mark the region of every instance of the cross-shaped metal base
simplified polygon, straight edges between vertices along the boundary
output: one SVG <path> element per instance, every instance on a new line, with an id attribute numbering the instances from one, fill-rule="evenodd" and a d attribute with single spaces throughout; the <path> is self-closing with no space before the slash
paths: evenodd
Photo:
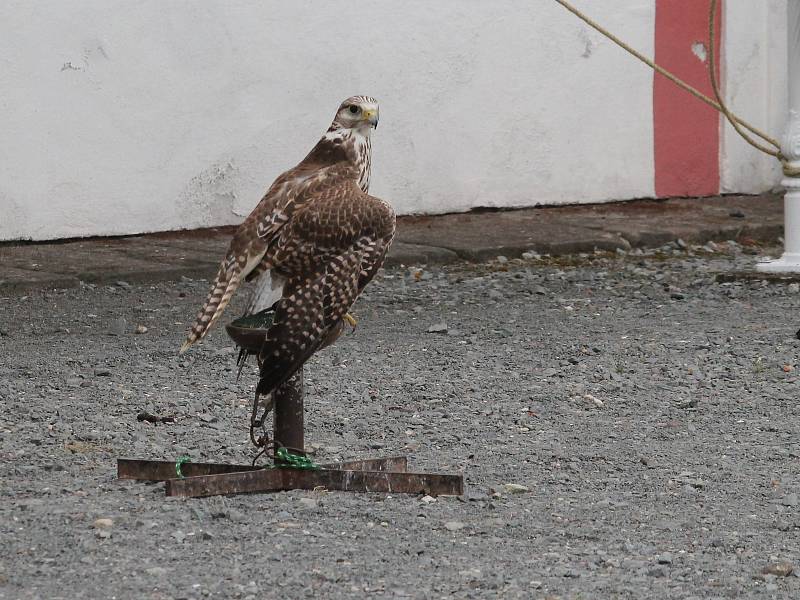
<path id="1" fill-rule="evenodd" d="M 175 462 L 131 459 L 118 459 L 118 478 L 123 479 L 166 481 L 166 496 L 202 497 L 244 493 L 285 491 L 296 489 L 308 490 L 323 489 L 331 491 L 395 493 L 400 494 L 463 495 L 463 478 L 459 475 L 412 473 L 407 472 L 407 459 L 403 456 L 388 458 L 360 460 L 321 465 L 320 469 L 312 470 L 285 468 L 260 468 L 247 465 L 238 465 L 211 463 L 184 463 L 181 468 L 184 477 L 178 479 Z"/>
<path id="2" fill-rule="evenodd" d="M 463 475 L 408 473 L 406 456 L 388 458 L 357 460 L 322 465 L 317 469 L 297 469 L 280 465 L 264 468 L 248 465 L 184 462 L 179 468 L 175 462 L 131 459 L 118 459 L 118 478 L 123 479 L 165 481 L 167 496 L 201 497 L 245 493 L 285 491 L 295 489 L 310 490 L 319 489 L 354 492 L 375 492 L 404 494 L 463 495 Z M 288 448 L 304 448 L 303 368 L 273 393 L 274 409 L 273 438 Z M 235 322 L 227 327 L 229 335 L 243 348 L 256 347 L 266 332 L 237 326 Z"/>

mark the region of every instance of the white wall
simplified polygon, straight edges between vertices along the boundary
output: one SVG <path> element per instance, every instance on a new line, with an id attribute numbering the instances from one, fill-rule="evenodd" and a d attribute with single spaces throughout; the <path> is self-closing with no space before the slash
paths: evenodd
<path id="1" fill-rule="evenodd" d="M 0 12 L 0 239 L 38 239 L 132 233 L 239 223 L 276 175 L 302 158 L 326 128 L 340 100 L 352 94 L 370 94 L 381 100 L 381 125 L 374 138 L 374 193 L 390 200 L 401 213 L 465 210 L 477 206 L 524 206 L 623 199 L 653 195 L 652 73 L 550 0 L 373 0 L 367 4 L 341 0 L 294 1 L 272 0 L 69 0 L 4 0 Z M 653 54 L 654 1 L 615 0 L 615 10 L 579 0 L 575 2 L 645 54 Z M 735 172 L 742 159 L 734 147 L 725 166 L 726 186 L 743 187 Z M 741 85 L 754 92 L 763 90 L 765 80 L 752 76 Z M 754 167 L 765 183 L 773 181 L 772 173 L 759 164 Z"/>
<path id="2" fill-rule="evenodd" d="M 788 113 L 787 76 L 787 0 L 724 0 L 724 49 L 723 76 L 726 102 L 731 110 L 745 120 L 779 140 L 783 134 Z M 781 178 L 781 169 L 777 160 L 760 152 L 745 142 L 727 121 L 722 117 L 721 188 L 722 192 L 758 193 L 778 185 Z"/>

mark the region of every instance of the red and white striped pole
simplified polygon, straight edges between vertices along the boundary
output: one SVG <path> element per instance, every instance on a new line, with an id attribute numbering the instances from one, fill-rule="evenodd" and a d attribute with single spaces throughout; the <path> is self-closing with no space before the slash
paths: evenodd
<path id="1" fill-rule="evenodd" d="M 763 272 L 789 272 L 800 273 L 800 0 L 791 0 L 787 1 L 788 57 L 789 119 L 782 141 L 782 153 L 788 161 L 788 171 L 782 182 L 786 190 L 784 202 L 784 252 L 780 259 L 757 263 L 756 269 Z"/>

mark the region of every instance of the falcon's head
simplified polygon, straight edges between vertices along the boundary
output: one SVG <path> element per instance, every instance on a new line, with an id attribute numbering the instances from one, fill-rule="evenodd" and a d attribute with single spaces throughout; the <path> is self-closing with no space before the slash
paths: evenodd
<path id="1" fill-rule="evenodd" d="M 367 136 L 372 129 L 377 128 L 379 117 L 379 109 L 377 99 L 367 96 L 352 96 L 342 102 L 331 125 L 329 131 L 341 129 L 347 129 L 356 130 Z"/>

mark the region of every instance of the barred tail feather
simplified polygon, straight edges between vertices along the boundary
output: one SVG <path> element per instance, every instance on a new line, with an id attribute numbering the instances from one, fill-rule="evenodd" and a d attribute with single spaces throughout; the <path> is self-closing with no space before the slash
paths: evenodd
<path id="1" fill-rule="evenodd" d="M 230 270 L 226 270 L 223 264 L 203 306 L 198 313 L 195 322 L 180 349 L 180 353 L 185 352 L 196 342 L 202 339 L 216 321 L 222 314 L 241 282 L 241 269 L 236 265 Z"/>

